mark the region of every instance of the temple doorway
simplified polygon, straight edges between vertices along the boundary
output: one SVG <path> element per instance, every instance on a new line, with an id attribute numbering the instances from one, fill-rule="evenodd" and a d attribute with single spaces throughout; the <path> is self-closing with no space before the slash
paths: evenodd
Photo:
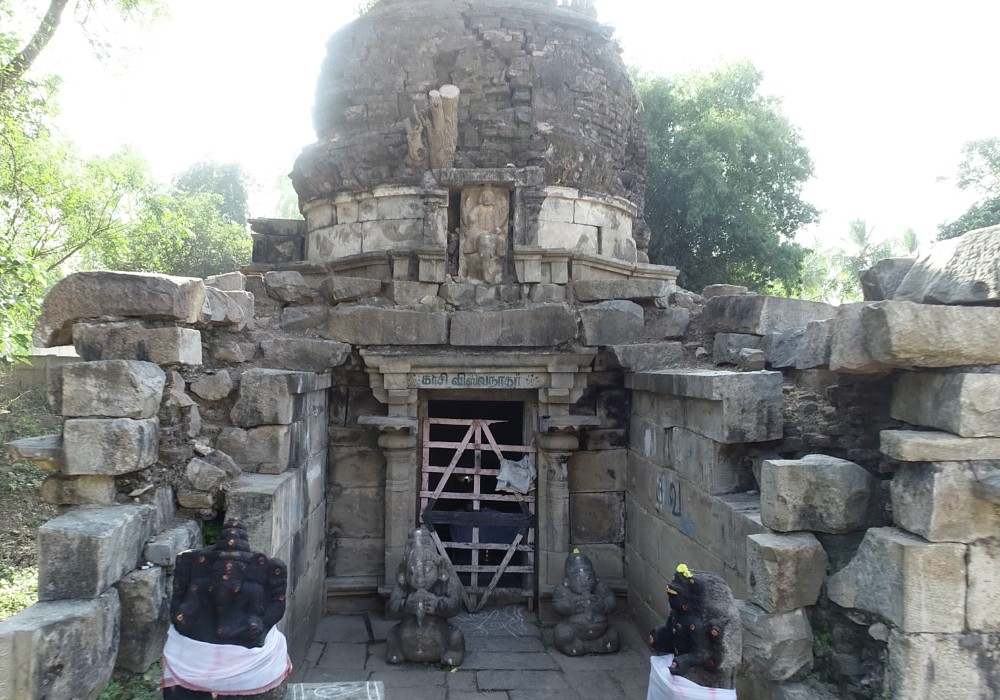
<path id="1" fill-rule="evenodd" d="M 536 593 L 535 561 L 536 497 L 536 452 L 533 414 L 528 403 L 516 401 L 429 400 L 421 420 L 419 521 L 430 529 L 437 549 L 450 563 L 453 574 L 462 582 L 465 607 L 472 612 L 487 606 L 521 601 L 533 606 Z"/>

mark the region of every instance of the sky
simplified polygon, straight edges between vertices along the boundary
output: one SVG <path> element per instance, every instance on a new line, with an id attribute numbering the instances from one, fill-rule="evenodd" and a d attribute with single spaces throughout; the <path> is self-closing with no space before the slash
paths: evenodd
<path id="1" fill-rule="evenodd" d="M 821 221 L 802 237 L 829 243 L 845 233 L 850 219 L 864 219 L 877 239 L 899 236 L 907 227 L 915 229 L 922 244 L 932 241 L 938 225 L 963 213 L 973 199 L 953 184 L 963 142 L 1000 135 L 1000 92 L 994 88 L 1000 60 L 995 49 L 995 28 L 1000 25 L 1000 4 L 994 0 L 956 0 L 920 3 L 898 1 L 714 0 L 675 2 L 668 0 L 595 0 L 600 20 L 615 27 L 625 62 L 651 74 L 669 76 L 693 70 L 707 70 L 722 62 L 749 59 L 764 73 L 763 91 L 781 98 L 784 113 L 797 128 L 815 164 L 815 177 L 805 187 L 805 198 L 824 212 Z M 314 89 L 328 36 L 354 17 L 354 0 L 165 0 L 170 14 L 143 32 L 119 32 L 126 44 L 109 63 L 98 62 L 70 23 L 57 35 L 40 68 L 63 75 L 60 125 L 87 155 L 107 154 L 128 143 L 148 158 L 157 174 L 165 180 L 201 159 L 241 162 L 262 186 L 252 202 L 254 217 L 271 215 L 273 183 L 290 170 L 297 154 L 314 139 L 310 121 Z"/>

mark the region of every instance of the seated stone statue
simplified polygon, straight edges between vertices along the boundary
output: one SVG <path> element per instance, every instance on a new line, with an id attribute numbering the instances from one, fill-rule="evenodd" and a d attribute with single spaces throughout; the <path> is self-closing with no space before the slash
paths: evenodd
<path id="1" fill-rule="evenodd" d="M 437 552 L 428 530 L 421 528 L 412 532 L 397 572 L 397 579 L 387 605 L 387 616 L 402 619 L 388 633 L 386 657 L 389 664 L 408 662 L 434 662 L 451 666 L 459 666 L 464 658 L 465 645 L 464 637 L 460 629 L 450 624 L 448 620 L 459 612 L 461 601 L 461 583 L 451 576 L 446 560 Z"/>
<path id="2" fill-rule="evenodd" d="M 284 636 L 274 627 L 284 614 L 286 602 L 287 568 L 281 561 L 250 550 L 246 528 L 234 519 L 225 524 L 214 547 L 184 552 L 177 556 L 170 609 L 171 626 L 164 650 L 164 699 L 212 697 L 214 693 L 230 696 L 263 698 L 280 686 L 291 670 Z"/>
<path id="3" fill-rule="evenodd" d="M 554 631 L 554 644 L 559 651 L 570 656 L 593 654 L 614 653 L 620 649 L 620 640 L 617 630 L 610 626 L 607 615 L 614 611 L 616 603 L 615 596 L 605 584 L 599 582 L 590 559 L 575 548 L 565 561 L 565 579 L 553 592 L 553 606 L 555 611 L 567 618 L 557 624 Z"/>
<path id="4" fill-rule="evenodd" d="M 718 688 L 734 688 L 735 672 L 742 655 L 742 629 L 738 611 L 730 588 L 720 576 L 707 572 L 694 572 L 681 563 L 667 588 L 671 612 L 665 624 L 650 631 L 647 641 L 654 651 L 663 654 L 671 653 L 675 655 L 671 668 L 671 673 L 683 676 L 704 686 Z"/>

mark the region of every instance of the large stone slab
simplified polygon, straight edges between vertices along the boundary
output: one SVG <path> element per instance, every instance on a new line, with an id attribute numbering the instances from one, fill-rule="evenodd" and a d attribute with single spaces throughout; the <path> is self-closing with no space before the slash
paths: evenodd
<path id="1" fill-rule="evenodd" d="M 870 528 L 850 564 L 829 579 L 827 586 L 828 598 L 842 607 L 862 609 L 880 615 L 904 632 L 928 632 L 957 633 L 965 629 L 967 584 L 966 545 L 950 543 L 929 543 L 920 537 L 895 528 Z"/>
<path id="2" fill-rule="evenodd" d="M 8 454 L 17 459 L 35 462 L 37 466 L 46 469 L 61 469 L 64 463 L 64 455 L 62 435 L 47 435 L 29 438 L 23 438 L 3 444 Z"/>
<path id="3" fill-rule="evenodd" d="M 996 697 L 996 660 L 1000 655 L 1000 640 L 996 635 L 974 634 L 905 634 L 892 630 L 888 645 L 889 652 L 885 673 L 887 696 L 899 700 L 936 699 L 983 699 Z"/>
<path id="4" fill-rule="evenodd" d="M 382 281 L 375 279 L 356 277 L 332 276 L 321 283 L 320 290 L 324 298 L 331 304 L 343 303 L 369 297 L 378 296 L 382 289 Z"/>
<path id="5" fill-rule="evenodd" d="M 747 547 L 750 596 L 749 600 L 770 613 L 781 613 L 816 604 L 826 575 L 827 556 L 822 546 L 813 534 L 806 532 L 789 534 L 757 534 L 749 536 Z"/>
<path id="6" fill-rule="evenodd" d="M 523 347 L 546 347 L 555 346 L 573 340 L 577 334 L 577 319 L 566 304 L 545 304 L 527 308 L 496 311 L 458 311 L 453 313 L 451 319 L 451 346 Z"/>
<path id="7" fill-rule="evenodd" d="M 157 418 L 134 420 L 123 418 L 110 419 L 92 418 L 77 418 L 66 420 L 63 428 L 64 470 L 67 475 L 117 475 L 137 471 L 155 463 L 158 454 L 159 422 Z"/>
<path id="8" fill-rule="evenodd" d="M 585 345 L 598 346 L 630 343 L 640 338 L 643 330 L 643 308 L 636 303 L 625 300 L 612 300 L 580 308 L 579 312 L 581 320 L 582 340 Z"/>
<path id="9" fill-rule="evenodd" d="M 912 257 L 898 257 L 896 258 L 886 258 L 878 261 L 870 268 L 859 273 L 864 301 L 876 301 L 892 299 L 900 284 L 914 264 L 916 259 Z"/>
<path id="10" fill-rule="evenodd" d="M 699 321 L 706 332 L 724 332 L 761 335 L 803 328 L 811 321 L 833 318 L 836 314 L 836 307 L 825 303 L 786 298 L 757 295 L 717 296 L 709 299 Z"/>
<path id="11" fill-rule="evenodd" d="M 176 327 L 148 328 L 138 321 L 106 323 L 78 323 L 73 326 L 73 342 L 77 353 L 86 361 L 107 360 L 138 360 L 151 362 L 160 365 L 202 365 L 201 332 L 193 329 Z"/>
<path id="12" fill-rule="evenodd" d="M 905 276 L 894 294 L 893 299 L 930 304 L 974 304 L 1000 300 L 1000 267 L 995 263 L 1000 257 L 1000 225 L 968 232 L 960 237 L 936 242 L 926 254 L 918 258 Z"/>
<path id="13" fill-rule="evenodd" d="M 68 417 L 100 417 L 146 419 L 157 415 L 166 380 L 165 374 L 159 366 L 148 362 L 116 360 L 74 363 L 65 366 L 62 371 L 62 394 L 61 413 Z"/>
<path id="14" fill-rule="evenodd" d="M 878 361 L 871 355 L 865 342 L 865 335 L 862 324 L 862 314 L 869 302 L 859 302 L 839 305 L 832 332 L 829 365 L 830 369 L 837 372 L 853 374 L 878 374 L 886 372 L 891 369 L 888 365 Z"/>
<path id="15" fill-rule="evenodd" d="M 240 394 L 230 413 L 230 418 L 235 425 L 246 428 L 264 425 L 288 425 L 294 421 L 306 418 L 305 403 L 300 395 L 313 391 L 325 389 L 330 386 L 330 378 L 307 372 L 254 368 L 243 373 L 240 384 Z"/>
<path id="16" fill-rule="evenodd" d="M 145 673 L 153 663 L 161 658 L 169 624 L 169 600 L 166 571 L 158 565 L 131 571 L 116 584 L 121 602 L 121 637 L 116 666 L 134 673 Z"/>
<path id="17" fill-rule="evenodd" d="M 261 342 L 261 349 L 268 365 L 279 369 L 323 372 L 343 364 L 350 355 L 351 348 L 349 344 L 326 340 L 295 338 L 279 338 Z"/>
<path id="18" fill-rule="evenodd" d="M 652 342 L 623 345 L 613 345 L 609 347 L 610 351 L 618 365 L 624 369 L 634 372 L 638 372 L 663 369 L 678 365 L 684 357 L 683 345 L 679 342 Z"/>
<path id="19" fill-rule="evenodd" d="M 202 280 L 154 274 L 98 271 L 75 273 L 58 282 L 46 296 L 40 317 L 36 324 L 34 343 L 40 347 L 71 344 L 72 340 L 72 326 L 75 321 L 109 316 L 157 318 L 185 323 L 194 323 L 198 320 L 206 299 L 206 288 Z"/>
<path id="20" fill-rule="evenodd" d="M 743 653 L 744 671 L 748 676 L 775 681 L 784 681 L 811 667 L 813 660 L 813 636 L 811 627 L 803 609 L 772 615 L 756 605 L 746 601 L 737 601 L 743 626 Z"/>
<path id="21" fill-rule="evenodd" d="M 901 375 L 896 382 L 891 398 L 890 411 L 892 417 L 914 425 L 935 428 L 957 434 L 963 437 L 1000 437 L 1000 374 L 947 373 L 927 372 L 909 372 Z"/>
<path id="22" fill-rule="evenodd" d="M 835 323 L 834 319 L 826 319 L 817 321 L 809 321 L 799 344 L 794 364 L 796 369 L 803 370 L 829 366 L 831 358 L 833 332 Z"/>
<path id="23" fill-rule="evenodd" d="M 207 286 L 205 300 L 198 321 L 201 325 L 214 326 L 224 326 L 233 331 L 240 331 L 248 327 L 252 328 L 254 323 L 255 296 L 250 292 L 237 291 L 225 292 Z"/>
<path id="24" fill-rule="evenodd" d="M 626 387 L 634 391 L 648 392 L 685 398 L 685 401 L 663 401 L 663 427 L 682 427 L 723 443 L 758 442 L 780 438 L 782 434 L 782 375 L 778 372 L 733 372 L 718 370 L 683 369 L 642 372 L 626 376 Z"/>
<path id="25" fill-rule="evenodd" d="M 977 474 L 969 462 L 922 462 L 906 464 L 897 470 L 891 482 L 893 517 L 895 524 L 932 542 L 970 542 L 1000 534 L 1000 506 L 978 497 L 976 492 Z"/>
<path id="26" fill-rule="evenodd" d="M 869 523 L 872 499 L 876 489 L 876 480 L 865 470 L 855 463 L 825 455 L 807 455 L 799 460 L 764 460 L 760 469 L 761 518 L 764 526 L 780 532 L 807 530 L 836 534 L 864 529 Z"/>
<path id="27" fill-rule="evenodd" d="M 761 336 L 737 333 L 722 332 L 714 335 L 712 355 L 714 363 L 718 365 L 725 364 L 734 365 L 738 363 L 741 350 L 747 348 L 760 350 L 762 341 Z"/>
<path id="28" fill-rule="evenodd" d="M 724 444 L 683 428 L 675 427 L 664 431 L 664 463 L 709 494 L 716 495 L 746 491 L 752 486 L 753 478 L 746 453 L 742 445 Z"/>
<path id="29" fill-rule="evenodd" d="M 663 309 L 655 307 L 644 309 L 644 325 L 643 336 L 650 340 L 661 340 L 667 338 L 683 338 L 690 322 L 691 310 L 674 306 Z"/>
<path id="30" fill-rule="evenodd" d="M 200 525 L 194 521 L 189 520 L 167 529 L 151 538 L 145 545 L 142 556 L 144 560 L 157 566 L 172 568 L 179 553 L 189 549 L 199 548 L 202 544 L 202 533 Z"/>
<path id="31" fill-rule="evenodd" d="M 38 600 L 52 600 L 72 598 L 91 598 L 99 595 L 136 566 L 144 543 L 150 532 L 144 518 L 146 508 L 137 506 L 113 506 L 98 508 L 74 509 L 43 524 L 38 531 Z"/>
<path id="32" fill-rule="evenodd" d="M 279 474 L 294 466 L 302 451 L 300 429 L 298 425 L 266 425 L 245 430 L 238 428 L 223 428 L 217 442 L 218 449 L 228 454 L 244 471 L 271 474 Z"/>
<path id="33" fill-rule="evenodd" d="M 931 305 L 900 301 L 889 301 L 867 305 L 862 308 L 862 327 L 866 346 L 871 356 L 878 362 L 897 367 L 945 367 L 1000 364 L 1000 308 Z"/>
<path id="34" fill-rule="evenodd" d="M 1000 438 L 963 438 L 950 433 L 930 431 L 886 430 L 880 432 L 880 449 L 886 456 L 900 461 L 911 462 L 970 461 L 979 460 L 1000 460 Z"/>
<path id="35" fill-rule="evenodd" d="M 98 597 L 84 600 L 66 600 L 39 602 L 23 610 L 0 624 L 0 698 L 14 700 L 71 698 L 94 699 L 107 684 L 112 674 L 119 645 L 120 604 L 117 591 L 111 588 Z"/>
<path id="36" fill-rule="evenodd" d="M 319 330 L 324 338 L 356 345 L 441 345 L 448 343 L 448 315 L 443 312 L 427 312 L 398 309 L 390 309 L 371 306 L 338 306 L 331 311 Z"/>
<path id="37" fill-rule="evenodd" d="M 113 476 L 69 476 L 61 474 L 50 474 L 42 483 L 39 493 L 41 500 L 46 503 L 58 505 L 110 505 L 114 503 L 117 493 Z"/>
<path id="38" fill-rule="evenodd" d="M 573 285 L 574 294 L 577 300 L 582 302 L 616 300 L 638 300 L 660 298 L 668 296 L 675 287 L 667 280 L 632 278 L 628 279 L 575 281 Z"/>

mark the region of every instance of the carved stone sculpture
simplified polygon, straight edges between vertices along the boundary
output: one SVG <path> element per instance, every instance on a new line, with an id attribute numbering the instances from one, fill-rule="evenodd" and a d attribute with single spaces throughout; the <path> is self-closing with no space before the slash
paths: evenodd
<path id="1" fill-rule="evenodd" d="M 742 629 L 738 611 L 730 588 L 721 577 L 708 572 L 692 571 L 681 563 L 667 588 L 671 611 L 666 623 L 650 632 L 648 642 L 654 650 L 660 653 L 673 653 L 675 657 L 670 670 L 704 686 L 718 688 L 734 688 L 735 672 L 742 655 Z"/>
<path id="2" fill-rule="evenodd" d="M 260 698 L 282 695 L 277 690 L 291 670 L 284 636 L 274 627 L 284 614 L 286 602 L 287 568 L 281 561 L 250 550 L 246 528 L 234 519 L 225 524 L 214 547 L 184 552 L 177 556 L 170 609 L 171 626 L 164 650 L 164 699 L 213 697 L 212 693 Z"/>
<path id="3" fill-rule="evenodd" d="M 423 132 L 426 125 L 425 119 L 421 117 L 414 104 L 412 118 L 408 117 L 404 120 L 404 124 L 407 136 L 407 154 L 403 161 L 409 168 L 420 169 L 427 167 L 428 153 L 423 141 Z"/>
<path id="4" fill-rule="evenodd" d="M 461 583 L 451 576 L 447 561 L 437 552 L 428 530 L 421 528 L 412 532 L 397 572 L 397 579 L 387 605 L 387 616 L 402 620 L 390 630 L 387 639 L 386 659 L 389 664 L 398 664 L 407 661 L 424 663 L 433 662 L 451 666 L 459 666 L 464 658 L 465 645 L 464 637 L 460 629 L 450 624 L 448 620 L 459 612 L 461 601 Z"/>
<path id="5" fill-rule="evenodd" d="M 502 284 L 504 263 L 507 252 L 507 233 L 509 214 L 509 202 L 504 190 L 487 185 L 463 191 L 462 206 L 462 224 L 460 234 L 459 277 L 471 282 L 494 284 Z"/>
<path id="6" fill-rule="evenodd" d="M 553 592 L 553 606 L 555 611 L 566 618 L 557 624 L 554 630 L 554 644 L 559 651 L 569 656 L 614 653 L 620 649 L 620 640 L 617 630 L 609 625 L 608 614 L 614 611 L 616 603 L 615 596 L 606 585 L 599 581 L 589 558 L 575 549 L 565 560 L 565 579 Z"/>
<path id="7" fill-rule="evenodd" d="M 429 155 L 431 168 L 437 169 L 454 167 L 455 154 L 457 149 L 458 135 L 457 113 L 460 91 L 457 86 L 448 84 L 429 92 L 430 122 L 427 126 L 428 130 Z"/>

